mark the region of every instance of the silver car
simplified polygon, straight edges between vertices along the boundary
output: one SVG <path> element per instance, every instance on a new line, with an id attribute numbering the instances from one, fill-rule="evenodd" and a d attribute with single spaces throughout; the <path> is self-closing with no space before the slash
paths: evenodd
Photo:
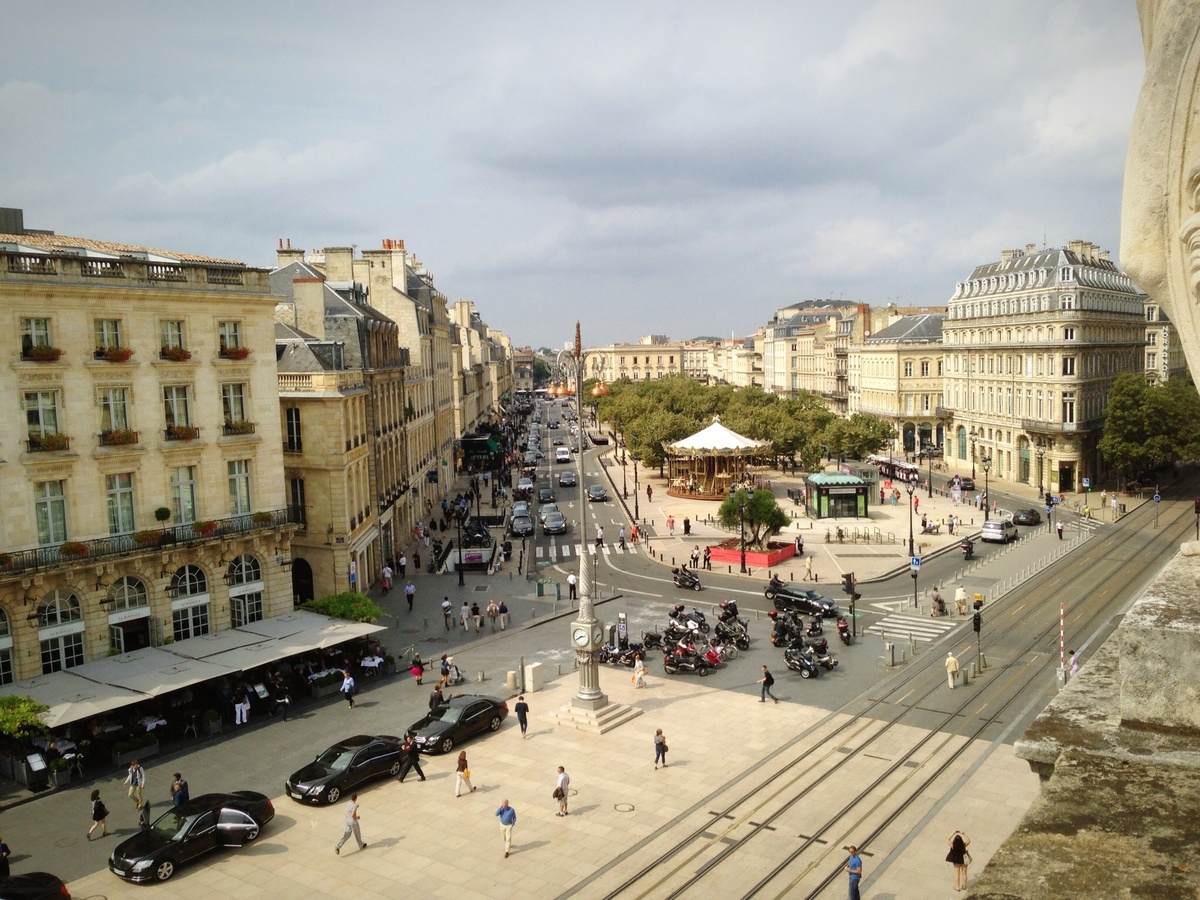
<path id="1" fill-rule="evenodd" d="M 1003 520 L 988 520 L 982 525 L 980 539 L 985 542 L 992 542 L 1007 543 L 1018 538 L 1018 528 L 1009 518 Z"/>

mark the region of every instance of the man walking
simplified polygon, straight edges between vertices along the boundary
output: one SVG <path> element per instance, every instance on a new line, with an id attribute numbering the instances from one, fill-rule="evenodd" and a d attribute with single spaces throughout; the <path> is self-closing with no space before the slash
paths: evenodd
<path id="1" fill-rule="evenodd" d="M 407 736 L 401 749 L 405 755 L 398 776 L 398 782 L 403 782 L 410 769 L 415 769 L 422 783 L 426 780 L 420 765 L 420 751 L 412 736 Z"/>
<path id="2" fill-rule="evenodd" d="M 412 581 L 408 580 L 405 586 L 404 591 L 408 607 L 410 614 L 413 610 L 413 606 L 415 595 L 415 587 Z"/>
<path id="3" fill-rule="evenodd" d="M 361 850 L 365 850 L 367 845 L 362 841 L 359 820 L 359 807 L 357 801 L 357 793 L 353 793 L 347 805 L 345 811 L 345 828 L 342 836 L 335 847 L 335 853 L 339 855 L 342 847 L 352 834 Z"/>
<path id="4" fill-rule="evenodd" d="M 621 550 L 623 550 L 626 548 L 625 539 L 625 530 L 624 525 L 621 525 L 619 529 L 618 536 L 618 545 Z"/>
<path id="5" fill-rule="evenodd" d="M 573 572 L 568 575 L 567 581 L 569 589 L 569 600 L 577 600 L 577 585 L 578 579 L 574 572 Z"/>
<path id="6" fill-rule="evenodd" d="M 140 765 L 139 761 L 135 759 L 130 764 L 126 778 L 122 783 L 128 787 L 128 796 L 132 800 L 135 810 L 140 810 L 143 803 L 143 797 L 146 780 L 145 770 Z"/>
<path id="7" fill-rule="evenodd" d="M 523 695 L 520 695 L 514 708 L 519 723 L 520 729 L 523 739 L 527 738 L 528 719 L 529 707 Z"/>
<path id="8" fill-rule="evenodd" d="M 850 855 L 845 868 L 848 874 L 849 882 L 849 900 L 860 900 L 860 892 L 859 888 L 862 872 L 862 861 L 858 853 L 857 846 L 851 845 L 846 848 Z"/>
<path id="9" fill-rule="evenodd" d="M 446 630 L 451 630 L 453 619 L 453 613 L 452 604 L 447 597 L 444 597 L 441 606 Z"/>
<path id="10" fill-rule="evenodd" d="M 505 601 L 501 599 L 498 609 L 500 626 L 501 630 L 506 630 L 509 617 L 509 611 Z"/>
<path id="11" fill-rule="evenodd" d="M 774 683 L 774 679 L 767 666 L 762 666 L 763 677 L 756 682 L 762 685 L 760 698 L 760 702 L 764 702 L 769 695 L 775 703 L 779 702 L 770 689 Z"/>
<path id="12" fill-rule="evenodd" d="M 675 521 L 673 516 L 668 516 L 666 522 L 669 532 L 669 534 L 672 538 L 674 534 Z"/>
<path id="13" fill-rule="evenodd" d="M 177 772 L 173 774 L 173 780 L 170 789 L 173 806 L 178 806 L 188 801 L 190 797 L 187 781 L 183 779 L 181 773 Z"/>
<path id="14" fill-rule="evenodd" d="M 948 685 L 950 689 L 954 689 L 956 680 L 959 674 L 960 669 L 958 660 L 954 656 L 952 652 L 948 652 L 945 664 L 948 680 Z"/>
<path id="15" fill-rule="evenodd" d="M 602 549 L 603 545 L 603 527 L 598 527 L 596 533 L 595 543 L 595 547 L 598 551 Z"/>
<path id="16" fill-rule="evenodd" d="M 397 562 L 398 571 L 401 578 L 406 578 L 407 559 L 406 555 L 402 552 Z"/>
<path id="17" fill-rule="evenodd" d="M 500 806 L 496 811 L 495 815 L 499 817 L 501 822 L 501 831 L 504 844 L 504 857 L 508 859 L 511 849 L 512 835 L 512 831 L 516 821 L 516 814 L 514 809 L 509 805 L 509 801 L 506 799 L 501 802 Z"/>
<path id="18" fill-rule="evenodd" d="M 815 577 L 813 574 L 813 557 L 805 557 L 805 574 L 803 580 L 807 581 L 811 579 L 815 581 Z"/>
<path id="19" fill-rule="evenodd" d="M 560 817 L 568 815 L 568 794 L 570 779 L 563 766 L 559 766 L 554 795 L 557 799 L 559 804 L 559 810 L 555 815 Z"/>
<path id="20" fill-rule="evenodd" d="M 648 484 L 646 489 L 647 499 L 647 503 L 652 502 L 652 498 L 653 492 L 652 485 Z"/>
<path id="21" fill-rule="evenodd" d="M 1056 525 L 1057 534 L 1060 541 L 1063 539 L 1064 525 L 1061 519 Z"/>
<path id="22" fill-rule="evenodd" d="M 465 599 L 460 609 L 460 617 L 464 631 L 465 632 L 469 632 L 469 625 L 471 617 L 471 610 L 469 605 Z"/>
<path id="23" fill-rule="evenodd" d="M 430 694 L 429 703 L 429 708 L 431 712 L 444 703 L 444 696 L 441 687 L 440 681 L 439 683 Z"/>

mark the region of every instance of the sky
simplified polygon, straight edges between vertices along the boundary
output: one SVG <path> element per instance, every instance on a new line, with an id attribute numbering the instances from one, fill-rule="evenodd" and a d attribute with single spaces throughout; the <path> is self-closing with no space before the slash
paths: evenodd
<path id="1" fill-rule="evenodd" d="M 580 319 L 586 346 L 647 336 L 751 335 L 781 307 L 817 297 L 906 306 L 945 305 L 957 282 L 1008 248 L 1091 240 L 1117 257 L 1124 156 L 1144 63 L 1134 0 L 946 0 L 729 2 L 354 2 L 60 2 L 32 5 L 0 0 L 0 122 L 0 206 L 23 207 L 26 228 L 229 258 L 272 268 L 280 238 L 296 246 L 378 248 L 384 238 L 402 238 L 448 298 L 473 300 L 484 320 L 522 345 L 562 347 Z"/>

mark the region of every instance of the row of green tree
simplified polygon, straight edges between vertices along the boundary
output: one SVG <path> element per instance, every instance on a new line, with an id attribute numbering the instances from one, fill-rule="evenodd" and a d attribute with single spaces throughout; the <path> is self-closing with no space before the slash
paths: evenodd
<path id="1" fill-rule="evenodd" d="M 1180 461 L 1200 458 L 1200 398 L 1194 385 L 1181 378 L 1151 385 L 1139 374 L 1125 373 L 1116 378 L 1109 393 L 1107 415 L 1099 449 L 1106 462 L 1130 479 L 1145 480 L 1155 472 Z"/>
<path id="2" fill-rule="evenodd" d="M 665 463 L 662 443 L 678 441 L 703 429 L 718 415 L 723 425 L 744 436 L 769 443 L 770 449 L 759 462 L 772 462 L 780 458 L 794 460 L 805 472 L 817 469 L 823 456 L 863 459 L 888 444 L 892 430 L 886 419 L 858 413 L 843 420 L 830 412 L 818 397 L 803 391 L 795 398 L 783 398 L 755 387 L 737 388 L 727 385 L 710 386 L 681 375 L 654 380 L 640 381 L 619 380 L 610 384 L 610 394 L 598 399 L 598 420 L 613 423 L 624 436 L 630 449 L 647 465 L 655 468 Z"/>

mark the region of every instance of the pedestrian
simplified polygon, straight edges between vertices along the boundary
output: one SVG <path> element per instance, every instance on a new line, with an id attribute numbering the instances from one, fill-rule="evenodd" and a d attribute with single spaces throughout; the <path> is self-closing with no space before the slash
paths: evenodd
<path id="1" fill-rule="evenodd" d="M 355 680 L 348 670 L 344 672 L 344 676 L 340 691 L 344 695 L 350 709 L 354 709 L 354 697 L 356 685 Z"/>
<path id="2" fill-rule="evenodd" d="M 429 703 L 429 709 L 432 711 L 444 703 L 444 695 L 443 695 L 441 683 L 439 683 L 430 694 Z"/>
<path id="3" fill-rule="evenodd" d="M 636 523 L 632 523 L 631 526 L 630 539 L 632 544 L 636 545 L 639 541 L 639 531 L 638 527 Z"/>
<path id="4" fill-rule="evenodd" d="M 489 599 L 488 605 L 486 610 L 486 614 L 490 622 L 492 632 L 496 631 L 496 621 L 499 614 L 499 608 L 494 599 Z"/>
<path id="5" fill-rule="evenodd" d="M 507 627 L 509 615 L 508 608 L 505 601 L 502 599 L 499 605 L 499 619 L 501 630 L 505 630 Z"/>
<path id="6" fill-rule="evenodd" d="M 465 751 L 460 751 L 457 762 L 456 770 L 455 793 L 455 797 L 460 797 L 463 784 L 467 787 L 469 792 L 473 792 L 477 789 L 471 784 L 470 777 L 471 775 Z"/>
<path id="7" fill-rule="evenodd" d="M 343 835 L 335 847 L 335 853 L 339 855 L 342 847 L 352 834 L 361 850 L 365 850 L 368 846 L 361 840 L 359 806 L 357 800 L 357 793 L 353 793 L 345 809 L 345 826 Z"/>
<path id="8" fill-rule="evenodd" d="M 250 708 L 249 692 L 245 685 L 239 685 L 236 690 L 234 696 L 234 701 L 235 725 L 241 725 L 248 724 L 248 715 Z"/>
<path id="9" fill-rule="evenodd" d="M 955 881 L 954 890 L 959 891 L 966 891 L 968 878 L 968 864 L 970 860 L 970 855 L 967 849 L 970 843 L 970 838 L 963 832 L 956 830 L 948 837 L 947 842 L 950 848 L 945 860 L 953 865 Z"/>
<path id="10" fill-rule="evenodd" d="M 420 765 L 420 751 L 412 735 L 407 735 L 401 749 L 404 754 L 397 780 L 402 784 L 410 769 L 414 769 L 423 783 L 426 779 Z"/>
<path id="11" fill-rule="evenodd" d="M 804 550 L 804 540 L 803 535 L 797 534 L 795 541 L 796 554 L 799 556 L 803 556 Z"/>
<path id="12" fill-rule="evenodd" d="M 674 535 L 675 520 L 674 520 L 673 516 L 668 516 L 667 520 L 667 524 L 670 536 Z"/>
<path id="13" fill-rule="evenodd" d="M 575 573 L 571 572 L 568 576 L 567 581 L 569 589 L 569 600 L 577 600 L 577 586 L 578 580 Z"/>
<path id="14" fill-rule="evenodd" d="M 420 555 L 419 550 L 414 552 L 413 561 L 414 568 L 419 574 L 421 567 L 421 559 Z"/>
<path id="15" fill-rule="evenodd" d="M 711 571 L 711 545 L 706 545 L 703 552 L 703 568 L 707 571 Z"/>
<path id="16" fill-rule="evenodd" d="M 565 816 L 569 814 L 568 807 L 568 794 L 570 779 L 563 766 L 559 766 L 555 789 L 552 796 L 558 801 L 559 809 L 555 816 Z"/>
<path id="17" fill-rule="evenodd" d="M 382 568 L 381 581 L 381 586 L 383 595 L 386 596 L 390 589 L 391 585 L 391 580 L 394 573 L 391 567 L 386 562 Z"/>
<path id="18" fill-rule="evenodd" d="M 410 673 L 413 677 L 416 685 L 420 686 L 423 682 L 424 667 L 423 662 L 419 653 L 415 653 L 413 657 L 410 669 Z"/>
<path id="19" fill-rule="evenodd" d="M 948 652 L 945 664 L 948 680 L 948 685 L 950 689 L 954 689 L 956 680 L 959 674 L 960 669 L 958 660 L 954 656 L 952 652 Z"/>
<path id="20" fill-rule="evenodd" d="M 816 579 L 813 573 L 813 557 L 805 557 L 805 574 L 803 580 L 807 581 L 811 579 L 815 581 Z"/>
<path id="21" fill-rule="evenodd" d="M 401 578 L 406 578 L 407 561 L 408 562 L 406 555 L 402 552 L 397 562 L 398 573 Z"/>
<path id="22" fill-rule="evenodd" d="M 1061 519 L 1056 525 L 1057 534 L 1060 541 L 1063 539 L 1064 525 Z"/>
<path id="23" fill-rule="evenodd" d="M 444 597 L 441 606 L 446 630 L 451 630 L 453 619 L 453 609 L 448 597 Z"/>
<path id="24" fill-rule="evenodd" d="M 439 669 L 440 679 L 437 685 L 439 689 L 448 684 L 450 671 L 449 658 L 446 653 L 441 656 Z"/>
<path id="25" fill-rule="evenodd" d="M 649 483 L 646 489 L 647 499 L 648 503 L 652 501 L 653 490 L 651 485 Z"/>
<path id="26" fill-rule="evenodd" d="M 762 665 L 762 669 L 763 677 L 756 682 L 762 685 L 760 696 L 760 702 L 764 702 L 769 695 L 775 703 L 779 702 L 770 689 L 774 685 L 774 680 L 773 676 L 766 665 Z"/>
<path id="27" fill-rule="evenodd" d="M 885 501 L 885 489 L 880 487 L 880 502 L 881 507 Z"/>
<path id="28" fill-rule="evenodd" d="M 175 772 L 173 776 L 170 792 L 173 806 L 178 806 L 186 802 L 190 799 L 190 795 L 187 781 L 183 779 L 181 773 Z"/>
<path id="29" fill-rule="evenodd" d="M 596 549 L 599 550 L 602 548 L 603 542 L 603 527 L 598 527 L 596 532 L 595 545 Z"/>
<path id="30" fill-rule="evenodd" d="M 693 571 L 698 570 L 700 565 L 701 556 L 701 552 L 698 545 L 694 545 L 693 550 L 690 555 Z"/>
<path id="31" fill-rule="evenodd" d="M 654 768 L 657 770 L 660 762 L 664 768 L 668 765 L 666 761 L 666 755 L 668 748 L 665 737 L 661 728 L 657 728 L 654 738 L 655 754 Z"/>
<path id="32" fill-rule="evenodd" d="M 483 621 L 483 614 L 477 602 L 473 602 L 470 610 L 476 633 L 480 633 Z"/>
<path id="33" fill-rule="evenodd" d="M 10 873 L 9 857 L 12 855 L 9 847 L 3 840 L 2 836 L 0 836 L 0 881 L 9 877 Z"/>
<path id="34" fill-rule="evenodd" d="M 919 512 L 920 496 L 914 493 L 913 504 L 914 502 L 914 514 Z"/>
<path id="35" fill-rule="evenodd" d="M 623 524 L 619 527 L 618 538 L 618 545 L 620 549 L 624 550 L 626 546 L 625 539 L 625 529 Z"/>
<path id="36" fill-rule="evenodd" d="M 282 681 L 277 680 L 273 685 L 273 692 L 272 696 L 273 702 L 270 716 L 273 718 L 282 711 L 284 721 L 288 721 L 288 712 L 290 704 L 290 697 Z"/>
<path id="37" fill-rule="evenodd" d="M 128 788 L 128 795 L 132 802 L 135 810 L 140 810 L 142 804 L 146 778 L 145 770 L 141 767 L 139 761 L 135 759 L 130 764 L 127 775 L 123 782 Z"/>
<path id="38" fill-rule="evenodd" d="M 511 850 L 512 836 L 513 828 L 516 822 L 516 814 L 514 809 L 509 805 L 509 801 L 506 799 L 501 802 L 500 806 L 496 811 L 495 815 L 499 817 L 501 821 L 501 830 L 504 847 L 504 857 L 508 858 Z"/>
<path id="39" fill-rule="evenodd" d="M 92 805 L 92 824 L 87 833 L 87 840 L 92 840 L 92 833 L 98 825 L 102 827 L 102 837 L 111 833 L 107 827 L 107 818 L 110 813 L 100 797 L 100 792 L 97 788 L 90 793 L 90 798 Z M 7 859 L 5 862 L 7 868 Z"/>
<path id="40" fill-rule="evenodd" d="M 408 580 L 405 586 L 404 591 L 408 609 L 410 613 L 413 611 L 413 607 L 415 596 L 415 587 L 412 581 Z"/>
<path id="41" fill-rule="evenodd" d="M 1070 653 L 1069 666 L 1068 673 L 1070 678 L 1074 678 L 1078 672 L 1080 665 L 1079 658 L 1075 650 L 1071 650 Z"/>
<path id="42" fill-rule="evenodd" d="M 527 738 L 528 719 L 529 707 L 523 695 L 519 695 L 514 708 L 518 721 L 523 739 Z"/>
<path id="43" fill-rule="evenodd" d="M 849 900 L 861 900 L 859 887 L 862 874 L 862 861 L 858 853 L 858 847 L 851 845 L 846 848 L 850 855 L 845 868 L 848 874 L 849 882 Z"/>
<path id="44" fill-rule="evenodd" d="M 459 612 L 460 618 L 464 632 L 469 632 L 471 614 L 471 610 L 468 602 L 464 600 Z"/>
<path id="45" fill-rule="evenodd" d="M 632 680 L 635 688 L 642 688 L 646 687 L 645 674 L 645 665 L 642 653 L 639 652 L 635 654 L 634 672 L 632 678 Z"/>
<path id="46" fill-rule="evenodd" d="M 960 585 L 955 592 L 954 602 L 956 613 L 961 616 L 966 614 L 967 606 L 967 601 L 965 588 Z"/>

